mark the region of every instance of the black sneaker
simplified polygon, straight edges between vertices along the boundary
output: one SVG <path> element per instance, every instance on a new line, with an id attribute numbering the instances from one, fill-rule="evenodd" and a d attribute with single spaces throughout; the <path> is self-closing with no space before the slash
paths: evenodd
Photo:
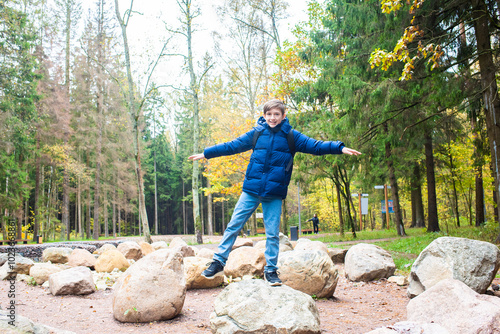
<path id="1" fill-rule="evenodd" d="M 212 278 L 216 276 L 216 275 L 224 270 L 224 265 L 223 267 L 222 263 L 217 260 L 213 260 L 210 264 L 210 265 L 207 269 L 203 271 L 201 275 L 205 277 L 206 278 Z"/>
<path id="2" fill-rule="evenodd" d="M 268 272 L 264 272 L 264 279 L 272 286 L 281 286 L 282 284 L 282 282 L 278 276 L 278 272 L 276 271 L 272 271 Z"/>

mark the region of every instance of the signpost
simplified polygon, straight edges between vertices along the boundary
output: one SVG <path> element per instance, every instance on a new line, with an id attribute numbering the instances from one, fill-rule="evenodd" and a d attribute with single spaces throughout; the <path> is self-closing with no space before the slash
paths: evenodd
<path id="1" fill-rule="evenodd" d="M 387 208 L 389 207 L 388 202 L 388 196 L 387 189 L 390 189 L 391 187 L 385 184 L 383 185 L 378 185 L 373 188 L 378 189 L 384 189 L 385 203 L 385 207 Z M 390 221 L 389 210 L 386 210 L 386 223 L 388 229 L 390 225 Z"/>
<path id="2" fill-rule="evenodd" d="M 357 195 L 359 199 L 359 228 L 360 232 L 363 228 L 362 223 L 362 215 L 364 215 L 368 214 L 368 198 L 362 198 L 363 195 L 363 197 L 367 197 L 370 195 L 366 194 L 358 193 Z M 352 194 L 352 197 L 355 197 L 356 195 L 357 194 Z"/>

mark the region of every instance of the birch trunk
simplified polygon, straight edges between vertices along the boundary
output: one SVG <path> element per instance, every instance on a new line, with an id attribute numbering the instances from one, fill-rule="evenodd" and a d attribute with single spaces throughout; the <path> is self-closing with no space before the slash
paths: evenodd
<path id="1" fill-rule="evenodd" d="M 150 232 L 145 202 L 144 183 L 141 164 L 140 137 L 139 124 L 141 111 L 137 104 L 134 93 L 134 83 L 132 78 L 132 74 L 129 48 L 128 44 L 127 29 L 128 21 L 132 12 L 133 0 L 131 1 L 131 5 L 126 15 L 126 21 L 121 16 L 119 8 L 119 1 L 115 0 L 115 6 L 116 16 L 120 26 L 123 40 L 125 57 L 125 65 L 127 73 L 128 89 L 128 106 L 133 126 L 134 138 L 133 142 L 135 157 L 135 168 L 139 193 L 139 218 L 144 231 L 144 238 L 146 242 L 150 243 L 152 242 Z"/>

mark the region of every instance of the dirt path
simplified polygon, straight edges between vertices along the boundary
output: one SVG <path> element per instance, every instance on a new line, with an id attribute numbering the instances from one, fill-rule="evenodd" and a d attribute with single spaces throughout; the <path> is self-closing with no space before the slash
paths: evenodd
<path id="1" fill-rule="evenodd" d="M 88 333 L 139 333 L 143 334 L 156 333 L 211 333 L 210 328 L 209 316 L 213 309 L 213 302 L 222 288 L 203 290 L 188 290 L 181 315 L 169 321 L 156 322 L 143 324 L 126 324 L 114 320 L 112 312 L 112 291 L 108 290 L 81 297 L 75 296 L 52 296 L 47 289 L 37 286 L 31 286 L 19 281 L 16 286 L 17 304 L 17 312 L 33 321 L 62 329 L 70 330 L 79 334 Z M 333 298 L 316 301 L 320 314 L 322 333 L 329 333 L 356 334 L 365 333 L 380 326 L 393 324 L 406 319 L 406 306 L 409 300 L 406 296 L 406 288 L 384 281 L 365 283 L 358 283 L 350 282 L 341 275 L 339 282 Z M 7 294 L 8 282 L 2 281 L 0 285 L 0 306 L 5 310 L 8 301 Z"/>

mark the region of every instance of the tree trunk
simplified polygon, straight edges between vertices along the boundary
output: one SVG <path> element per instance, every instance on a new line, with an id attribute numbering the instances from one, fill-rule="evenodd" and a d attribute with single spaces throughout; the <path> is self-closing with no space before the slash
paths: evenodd
<path id="1" fill-rule="evenodd" d="M 134 144 L 135 162 L 135 169 L 139 193 L 139 216 L 144 232 L 144 237 L 146 242 L 150 243 L 152 242 L 151 238 L 145 202 L 144 182 L 142 173 L 140 144 L 140 133 L 139 126 L 141 110 L 137 105 L 134 95 L 134 83 L 132 77 L 132 73 L 129 48 L 128 43 L 127 30 L 128 20 L 132 12 L 132 7 L 133 1 L 131 2 L 131 6 L 127 13 L 127 19 L 123 21 L 119 9 L 118 0 L 115 0 L 115 10 L 117 19 L 120 25 L 123 39 L 125 58 L 125 66 L 127 71 L 128 91 L 128 107 L 132 120 L 134 135 L 133 146 Z"/>
<path id="2" fill-rule="evenodd" d="M 213 223 L 213 196 L 211 192 L 209 192 L 207 200 L 207 204 L 208 226 L 208 232 L 207 230 L 208 235 L 212 235 L 214 234 Z M 210 189 L 211 187 L 210 181 L 207 178 L 207 188 Z"/>
<path id="3" fill-rule="evenodd" d="M 421 189 L 420 164 L 417 162 L 415 162 L 413 168 L 413 175 L 411 179 L 411 195 L 412 217 L 412 222 L 411 227 L 419 227 L 417 228 L 425 227 L 424 217 L 424 213 L 422 197 Z"/>
<path id="4" fill-rule="evenodd" d="M 432 136 L 428 133 L 426 133 L 425 138 L 426 140 L 424 145 L 425 149 L 426 163 L 427 183 L 428 199 L 428 219 L 427 232 L 436 232 L 440 231 L 438 218 L 437 205 L 437 201 L 436 188 L 434 168 L 433 149 Z"/>
<path id="5" fill-rule="evenodd" d="M 87 202 L 87 206 L 86 233 L 86 238 L 89 239 L 91 238 L 91 197 L 90 184 L 90 180 L 88 186 Z"/>
<path id="6" fill-rule="evenodd" d="M 154 140 L 154 185 L 155 189 L 154 198 L 154 221 L 155 235 L 158 235 L 158 207 L 157 186 L 157 176 L 156 155 L 156 137 Z M 156 126 L 156 122 L 155 120 L 155 124 Z"/>
<path id="7" fill-rule="evenodd" d="M 61 229 L 60 240 L 64 240 L 66 236 L 69 241 L 70 230 L 69 221 L 69 173 L 67 167 L 68 159 L 66 156 L 66 165 L 63 172 L 63 195 L 62 210 Z M 67 141 L 65 141 L 65 146 L 67 145 Z M 66 155 L 70 153 L 66 152 Z"/>
<path id="8" fill-rule="evenodd" d="M 341 193 L 340 184 L 338 183 L 336 183 L 337 197 L 338 208 L 339 214 L 339 223 L 340 235 L 343 236 L 344 234 L 344 225 L 342 209 L 341 198 Z"/>
<path id="9" fill-rule="evenodd" d="M 39 131 L 37 131 L 36 140 L 36 149 L 35 156 L 36 154 L 35 162 L 36 166 L 35 167 L 35 190 L 34 217 L 33 238 L 32 242 L 36 240 L 36 236 L 40 234 L 40 210 L 39 206 L 40 198 L 39 193 L 40 195 L 40 164 L 41 166 L 40 157 L 40 136 Z"/>
<path id="10" fill-rule="evenodd" d="M 288 235 L 288 216 L 286 203 L 286 199 L 285 198 L 282 202 L 282 217 L 280 227 L 281 227 L 280 229 L 283 234 Z"/>
<path id="11" fill-rule="evenodd" d="M 453 194 L 453 206 L 454 214 L 456 218 L 456 226 L 460 228 L 460 220 L 458 202 L 458 196 L 456 184 L 456 180 L 455 169 L 453 160 L 453 156 L 450 149 L 449 155 L 450 170 L 452 182 Z M 448 147 L 450 148 L 450 142 L 449 144 L 448 142 Z"/>
<path id="12" fill-rule="evenodd" d="M 116 185 L 113 191 L 113 204 L 112 206 L 113 208 L 112 225 L 113 237 L 117 238 L 116 237 L 116 228 L 117 218 L 116 211 L 117 203 L 116 205 L 117 198 L 116 193 Z"/>
<path id="13" fill-rule="evenodd" d="M 397 232 L 399 236 L 406 236 L 403 220 L 399 198 L 399 188 L 395 172 L 392 155 L 392 150 L 390 142 L 386 142 L 385 147 L 385 155 L 388 168 L 388 175 L 391 188 L 393 202 L 393 206 L 395 215 L 395 225 Z M 386 133 L 388 133 L 388 127 L 386 123 L 385 128 Z M 390 210 L 387 207 L 386 210 Z"/>
<path id="14" fill-rule="evenodd" d="M 105 237 L 108 237 L 109 235 L 108 216 L 108 204 L 107 191 L 108 190 L 104 189 L 103 204 L 103 211 L 104 225 L 104 229 Z"/>
<path id="15" fill-rule="evenodd" d="M 481 84 L 483 91 L 483 103 L 485 112 L 487 129 L 490 147 L 492 168 L 495 184 L 495 195 L 494 199 L 497 209 L 500 204 L 500 174 L 498 171 L 500 164 L 500 134 L 499 124 L 500 120 L 500 100 L 498 94 L 498 89 L 496 79 L 496 67 L 493 58 L 490 36 L 488 12 L 484 0 L 473 0 L 473 9 L 472 14 L 474 21 L 474 26 L 481 79 Z M 495 242 L 500 244 L 500 231 Z M 500 226 L 497 214 L 496 219 Z"/>
<path id="16" fill-rule="evenodd" d="M 193 62 L 192 43 L 192 21 L 194 18 L 192 11 L 192 0 L 182 0 L 179 4 L 185 6 L 181 9 L 184 14 L 188 52 L 187 58 L 189 74 L 190 74 L 190 98 L 192 99 L 193 119 L 193 154 L 197 154 L 199 150 L 199 138 L 200 134 L 199 123 L 199 104 L 198 91 L 199 89 L 197 77 L 195 73 Z M 203 243 L 202 234 L 202 224 L 200 214 L 199 191 L 199 175 L 200 173 L 198 160 L 193 162 L 192 177 L 193 216 L 196 237 L 198 245 Z"/>
<path id="17" fill-rule="evenodd" d="M 82 210 L 81 191 L 81 183 L 80 176 L 78 176 L 77 195 L 77 213 L 78 211 L 77 218 L 78 231 L 80 234 L 82 239 L 84 239 L 84 231 L 82 225 Z"/>

